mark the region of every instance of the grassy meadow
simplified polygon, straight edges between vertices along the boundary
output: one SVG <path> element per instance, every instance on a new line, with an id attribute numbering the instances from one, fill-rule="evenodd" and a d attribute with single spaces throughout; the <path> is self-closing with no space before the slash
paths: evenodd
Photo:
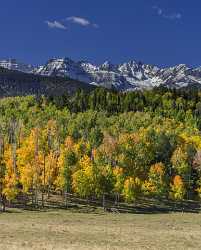
<path id="1" fill-rule="evenodd" d="M 92 212 L 79 210 L 75 211 L 71 210 L 57 210 L 35 211 L 26 211 L 18 209 L 8 209 L 6 213 L 0 214 L 0 249 L 6 250 L 15 249 L 49 249 L 77 249 L 85 250 L 94 249 L 172 249 L 201 249 L 201 214 L 197 213 L 184 213 L 126 214 L 105 213 L 99 209 Z"/>

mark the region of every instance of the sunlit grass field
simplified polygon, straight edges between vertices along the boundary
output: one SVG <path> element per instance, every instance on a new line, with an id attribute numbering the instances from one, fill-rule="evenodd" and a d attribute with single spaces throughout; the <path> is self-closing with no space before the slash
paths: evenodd
<path id="1" fill-rule="evenodd" d="M 125 214 L 105 213 L 101 210 L 97 210 L 90 212 L 67 210 L 28 211 L 17 209 L 9 209 L 6 213 L 0 214 L 0 249 L 4 250 L 9 249 L 65 249 L 201 249 L 201 214 L 197 213 L 191 213 L 137 214 Z"/>

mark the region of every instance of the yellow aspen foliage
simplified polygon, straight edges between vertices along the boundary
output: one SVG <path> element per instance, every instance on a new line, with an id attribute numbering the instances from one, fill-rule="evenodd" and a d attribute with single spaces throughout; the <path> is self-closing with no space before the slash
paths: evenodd
<path id="1" fill-rule="evenodd" d="M 150 170 L 148 174 L 148 180 L 145 181 L 143 185 L 143 189 L 146 195 L 153 195 L 162 196 L 166 193 L 167 189 L 167 187 L 165 179 L 165 167 L 163 163 L 156 163 L 150 167 Z"/>
<path id="2" fill-rule="evenodd" d="M 60 157 L 58 159 L 58 175 L 54 183 L 56 187 L 57 190 L 61 190 L 61 191 L 63 190 L 65 185 L 65 181 L 63 171 L 64 173 L 63 168 L 64 165 L 63 164 L 63 159 L 61 159 L 61 154 Z"/>
<path id="3" fill-rule="evenodd" d="M 2 156 L 0 158 L 0 195 L 2 195 L 5 184 L 5 179 L 6 169 L 5 162 Z"/>
<path id="4" fill-rule="evenodd" d="M 13 200 L 17 195 L 19 191 L 17 187 L 17 186 L 19 182 L 17 170 L 14 161 L 15 161 L 13 153 L 12 146 L 9 146 L 6 150 L 4 155 L 5 165 L 6 167 L 5 172 L 3 193 L 6 197 L 9 200 Z"/>
<path id="5" fill-rule="evenodd" d="M 79 142 L 74 145 L 74 150 L 76 154 L 79 158 L 82 158 L 85 154 L 89 155 L 91 150 L 90 144 L 87 142 L 82 141 L 84 140 L 80 140 Z"/>
<path id="6" fill-rule="evenodd" d="M 91 181 L 90 177 L 86 174 L 84 170 L 79 170 L 75 172 L 72 177 L 73 181 L 72 184 L 74 192 L 81 196 L 81 197 L 85 197 L 83 198 L 90 196 L 93 192 L 93 188 L 90 182 L 92 182 Z"/>
<path id="7" fill-rule="evenodd" d="M 184 175 L 188 173 L 189 172 L 188 155 L 186 151 L 181 147 L 177 147 L 173 154 L 171 158 L 171 162 L 173 166 L 173 167 L 179 175 Z"/>
<path id="8" fill-rule="evenodd" d="M 65 159 L 64 150 L 61 150 L 60 155 L 58 159 L 58 165 L 57 163 L 58 169 L 58 175 L 54 183 L 57 189 L 59 190 L 63 190 L 65 185 L 64 171 L 65 163 Z"/>
<path id="9" fill-rule="evenodd" d="M 189 134 L 182 132 L 184 133 L 180 134 L 180 136 L 184 141 L 187 144 L 192 144 L 197 148 L 195 149 L 200 150 L 201 148 L 201 137 L 199 133 L 199 131 L 197 131 L 197 134 L 191 135 L 193 134 Z"/>
<path id="10" fill-rule="evenodd" d="M 80 169 L 75 172 L 72 176 L 72 185 L 74 192 L 78 194 L 82 197 L 87 197 L 94 192 L 93 181 L 93 166 L 91 161 L 89 157 L 85 155 L 79 162 L 79 167 Z"/>
<path id="11" fill-rule="evenodd" d="M 139 133 L 135 133 L 129 134 L 125 133 L 127 134 L 120 134 L 119 141 L 118 140 L 119 144 L 124 144 L 128 145 L 128 142 L 132 142 L 132 143 L 136 144 L 140 142 L 140 138 Z"/>
<path id="12" fill-rule="evenodd" d="M 68 136 L 67 137 L 65 140 L 65 141 L 64 145 L 66 150 L 73 150 L 73 148 L 75 144 L 72 137 Z"/>
<path id="13" fill-rule="evenodd" d="M 56 121 L 54 120 L 49 120 L 47 123 L 46 129 L 49 130 L 52 135 L 55 135 L 56 134 L 57 126 Z"/>
<path id="14" fill-rule="evenodd" d="M 86 170 L 86 171 L 92 167 L 92 162 L 90 158 L 91 157 L 89 157 L 86 155 L 85 155 L 80 159 L 79 163 L 79 167 L 82 169 Z"/>
<path id="15" fill-rule="evenodd" d="M 72 146 L 68 147 L 66 143 L 65 142 L 65 146 L 61 149 L 60 155 L 58 159 L 58 175 L 56 181 L 55 179 L 55 184 L 58 190 L 69 192 L 71 191 L 72 179 L 72 172 L 74 168 L 77 161 L 76 155 L 74 151 L 72 151 Z"/>
<path id="16" fill-rule="evenodd" d="M 129 177 L 125 180 L 124 185 L 123 194 L 126 201 L 128 202 L 132 202 L 137 199 L 137 198 L 141 192 L 142 184 L 141 180 L 137 177 Z"/>
<path id="17" fill-rule="evenodd" d="M 117 168 L 116 166 L 113 170 L 114 180 L 115 180 L 114 189 L 115 192 L 120 194 L 120 192 L 121 194 L 124 187 L 124 182 L 125 180 L 123 168 L 117 166 Z"/>
<path id="18" fill-rule="evenodd" d="M 154 185 L 153 184 L 153 183 L 148 180 L 147 181 L 146 179 L 142 185 L 142 189 L 145 195 L 150 195 L 154 194 L 156 190 Z"/>
<path id="19" fill-rule="evenodd" d="M 79 168 L 72 176 L 72 184 L 74 192 L 78 193 L 80 196 L 85 197 L 92 195 L 99 197 L 105 193 L 110 193 L 113 189 L 113 172 L 111 166 L 107 165 L 103 166 L 98 166 L 92 162 L 92 161 L 89 157 L 85 155 L 79 162 Z"/>
<path id="20" fill-rule="evenodd" d="M 118 152 L 119 154 L 118 161 L 121 166 L 123 166 L 128 176 L 137 176 L 141 179 L 145 179 L 148 166 L 150 165 L 154 158 L 153 149 L 152 151 L 153 147 L 150 144 L 149 140 L 146 137 L 148 136 L 145 134 L 141 134 L 146 132 L 146 130 L 142 130 L 140 134 L 136 133 L 133 133 L 130 135 L 125 134 L 120 137 L 119 144 Z"/>
<path id="21" fill-rule="evenodd" d="M 31 132 L 30 136 L 25 139 L 21 147 L 17 151 L 17 163 L 19 170 L 19 175 L 20 181 L 23 187 L 24 192 L 28 192 L 29 190 L 33 188 L 38 188 L 41 184 L 42 186 L 42 178 L 41 180 L 44 162 L 42 161 L 44 160 L 42 154 L 38 150 L 37 133 L 38 133 L 37 129 L 33 129 Z"/>
<path id="22" fill-rule="evenodd" d="M 47 186 L 49 190 L 53 185 L 54 184 L 58 174 L 58 154 L 54 152 L 53 153 L 52 149 L 45 159 L 45 166 L 44 164 L 45 169 L 42 171 L 42 175 L 41 177 L 43 182 L 43 186 L 44 184 L 46 188 Z"/>
<path id="23" fill-rule="evenodd" d="M 98 149 L 92 149 L 91 156 L 91 157 L 96 164 L 100 166 L 100 165 L 104 165 L 110 163 L 111 163 L 111 162 L 105 154 L 104 150 L 103 152 L 100 146 Z"/>
<path id="24" fill-rule="evenodd" d="M 170 193 L 170 197 L 176 200 L 180 200 L 184 199 L 184 197 L 186 193 L 186 191 L 184 183 L 181 176 L 177 175 L 173 178 L 173 183 L 170 185 L 171 189 Z"/>
<path id="25" fill-rule="evenodd" d="M 40 139 L 39 142 L 39 146 L 41 150 L 45 156 L 48 154 L 51 149 L 57 151 L 59 147 L 57 139 L 57 130 L 58 132 L 56 121 L 50 119 L 45 127 L 45 128 L 40 130 L 40 136 L 39 134 Z"/>
<path id="26" fill-rule="evenodd" d="M 160 176 L 160 179 L 164 174 L 164 168 L 165 168 L 163 164 L 164 163 L 155 163 L 157 164 L 152 165 L 150 169 L 150 173 L 152 174 L 156 174 Z"/>

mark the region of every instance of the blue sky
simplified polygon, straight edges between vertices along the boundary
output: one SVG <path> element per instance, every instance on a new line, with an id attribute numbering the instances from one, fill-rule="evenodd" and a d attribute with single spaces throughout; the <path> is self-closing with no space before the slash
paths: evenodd
<path id="1" fill-rule="evenodd" d="M 194 66 L 201 65 L 201 28 L 200 30 L 201 17 L 200 13 L 201 7 L 201 1 L 197 0 L 113 0 L 7 0 L 1 2 L 0 13 L 0 58 L 16 58 L 22 61 L 34 64 L 43 64 L 51 57 L 62 57 L 66 56 L 76 60 L 88 60 L 98 64 L 108 60 L 114 63 L 119 63 L 133 59 L 161 66 L 168 66 L 183 63 Z"/>

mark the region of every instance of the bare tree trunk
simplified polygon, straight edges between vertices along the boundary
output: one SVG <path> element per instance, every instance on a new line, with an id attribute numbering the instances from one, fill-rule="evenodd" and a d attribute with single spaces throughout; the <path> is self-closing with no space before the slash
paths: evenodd
<path id="1" fill-rule="evenodd" d="M 37 176 L 35 182 L 36 182 L 35 187 L 35 207 L 38 207 L 38 183 L 39 175 L 38 156 L 39 147 L 38 143 L 39 145 L 38 140 L 38 128 L 36 128 L 35 137 L 35 165 Z"/>
<path id="2" fill-rule="evenodd" d="M 17 174 L 16 159 L 16 144 L 15 141 L 12 145 L 12 156 L 13 160 L 12 158 L 13 162 L 13 169 L 15 174 Z"/>
<path id="3" fill-rule="evenodd" d="M 45 189 L 46 175 L 46 167 L 45 162 L 46 158 L 45 153 L 44 151 L 44 157 L 43 172 L 43 176 L 44 174 L 43 178 L 43 182 L 42 195 L 42 206 L 44 209 L 44 197 Z"/>
<path id="4" fill-rule="evenodd" d="M 34 205 L 34 190 L 33 181 L 32 183 L 31 196 L 32 208 Z"/>
<path id="5" fill-rule="evenodd" d="M 44 207 L 44 193 L 42 189 L 41 195 L 41 199 L 42 197 L 41 201 L 42 205 L 41 203 L 43 209 Z"/>
<path id="6" fill-rule="evenodd" d="M 115 193 L 115 205 L 119 206 L 119 202 L 120 198 L 119 197 L 119 193 Z"/>
<path id="7" fill-rule="evenodd" d="M 68 199 L 67 190 L 65 193 L 65 207 L 68 208 Z"/>
<path id="8" fill-rule="evenodd" d="M 35 191 L 35 198 L 34 196 L 35 200 L 35 208 L 38 208 L 38 190 L 36 186 Z"/>
<path id="9" fill-rule="evenodd" d="M 47 195 L 47 199 L 51 198 L 50 197 L 50 186 L 48 184 Z"/>
<path id="10" fill-rule="evenodd" d="M 106 207 L 105 206 L 105 194 L 103 194 L 102 201 L 102 206 L 105 212 Z"/>
<path id="11" fill-rule="evenodd" d="M 2 203 L 2 212 L 6 212 L 6 206 L 4 200 Z"/>
<path id="12" fill-rule="evenodd" d="M 4 212 L 6 211 L 6 200 L 4 195 L 1 195 L 1 211 Z"/>

